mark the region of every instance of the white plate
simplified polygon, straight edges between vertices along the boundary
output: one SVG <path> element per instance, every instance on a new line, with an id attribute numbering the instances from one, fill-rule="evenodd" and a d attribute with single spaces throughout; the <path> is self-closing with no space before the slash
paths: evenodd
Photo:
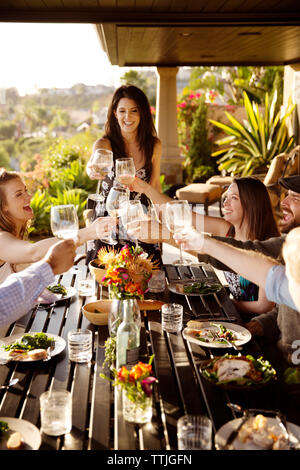
<path id="1" fill-rule="evenodd" d="M 40 304 L 53 304 L 55 303 L 64 301 L 76 295 L 77 291 L 75 287 L 66 287 L 67 293 L 67 294 L 63 296 L 62 294 L 56 294 L 48 290 L 47 288 L 41 293 L 36 302 Z"/>
<path id="2" fill-rule="evenodd" d="M 10 429 L 10 431 L 16 432 L 20 432 L 22 435 L 24 440 L 24 444 L 21 450 L 38 450 L 41 444 L 41 435 L 39 429 L 30 422 L 22 419 L 13 418 L 9 417 L 4 417 L 0 416 L 0 420 L 7 422 Z M 6 445 L 7 441 L 7 437 L 0 437 L 0 450 L 8 450 Z"/>
<path id="3" fill-rule="evenodd" d="M 233 430 L 235 430 L 241 422 L 242 418 L 238 418 L 228 422 L 219 429 L 215 435 L 215 446 L 217 450 L 222 450 L 226 444 L 228 438 Z M 258 446 L 241 443 L 238 439 L 235 439 L 232 444 L 234 450 L 261 450 Z M 287 428 L 294 436 L 300 440 L 300 427 L 292 423 L 287 422 Z M 283 434 L 279 426 L 278 421 L 274 418 L 268 417 L 268 425 L 278 428 L 278 434 Z"/>
<path id="4" fill-rule="evenodd" d="M 26 357 L 22 359 L 13 358 L 9 356 L 9 352 L 4 350 L 2 346 L 4 345 L 12 344 L 21 339 L 26 333 L 18 334 L 3 338 L 0 341 L 0 361 L 9 360 L 21 362 L 36 362 L 36 360 Z M 55 340 L 54 349 L 50 351 L 51 357 L 55 356 L 59 354 L 65 349 L 66 345 L 65 340 L 61 337 L 50 333 L 46 333 L 48 337 L 52 337 Z M 34 334 L 37 332 L 31 332 L 31 331 L 27 334 Z"/>
<path id="5" fill-rule="evenodd" d="M 210 278 L 206 278 L 208 279 L 198 280 L 188 280 L 190 279 L 185 280 L 181 280 L 173 281 L 168 285 L 168 289 L 172 292 L 179 295 L 193 296 L 208 295 L 212 295 L 218 292 L 222 289 L 222 287 L 221 283 L 217 280 L 215 280 Z M 182 285 L 188 285 L 196 283 L 201 283 L 199 282 L 204 282 L 208 285 L 212 284 L 216 284 L 220 285 L 220 288 L 214 291 L 205 293 L 185 293 L 179 292 L 175 289 L 177 284 Z"/>
<path id="6" fill-rule="evenodd" d="M 251 337 L 251 333 L 245 328 L 237 324 L 232 323 L 215 321 L 216 322 L 203 322 L 202 321 L 203 325 L 200 330 L 207 330 L 218 331 L 217 327 L 213 325 L 213 323 L 223 325 L 229 330 L 235 333 L 238 339 L 234 341 L 235 346 L 240 346 L 250 341 Z M 183 330 L 183 335 L 187 340 L 196 344 L 202 347 L 221 348 L 228 348 L 233 347 L 225 343 L 221 344 L 215 341 L 208 342 L 202 341 L 198 339 L 194 336 L 189 333 L 198 329 L 196 328 L 188 328 L 188 327 Z"/>

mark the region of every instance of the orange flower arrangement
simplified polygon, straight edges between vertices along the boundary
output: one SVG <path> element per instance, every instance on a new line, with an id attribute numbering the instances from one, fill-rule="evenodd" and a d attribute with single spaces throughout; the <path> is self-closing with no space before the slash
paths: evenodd
<path id="1" fill-rule="evenodd" d="M 140 247 L 136 248 L 126 245 L 118 252 L 112 249 L 101 248 L 98 253 L 98 258 L 103 265 L 105 265 L 106 273 L 102 280 L 103 284 L 110 287 L 116 297 L 120 299 L 133 298 L 143 298 L 148 289 L 148 283 L 154 270 L 158 269 L 158 264 L 152 261 L 144 251 Z"/>
<path id="2" fill-rule="evenodd" d="M 129 370 L 123 365 L 118 371 L 115 369 L 111 369 L 114 376 L 113 383 L 114 387 L 118 385 L 122 388 L 126 390 L 127 395 L 130 401 L 142 403 L 147 397 L 151 397 L 152 393 L 152 386 L 158 380 L 150 374 L 152 374 L 152 363 L 154 356 L 152 355 L 150 359 L 148 364 L 139 362 L 135 365 Z M 100 374 L 101 377 L 106 379 L 108 378 L 104 374 Z"/>

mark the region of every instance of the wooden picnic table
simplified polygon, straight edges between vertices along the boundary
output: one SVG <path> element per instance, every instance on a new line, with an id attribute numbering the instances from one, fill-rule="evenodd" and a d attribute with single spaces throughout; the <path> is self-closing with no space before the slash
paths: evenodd
<path id="1" fill-rule="evenodd" d="M 19 378 L 19 383 L 6 390 L 0 390 L 0 416 L 14 417 L 28 420 L 40 429 L 40 413 L 39 398 L 42 393 L 50 388 L 72 391 L 73 406 L 72 429 L 66 436 L 53 437 L 42 434 L 41 450 L 140 450 L 165 451 L 177 449 L 176 421 L 186 413 L 207 415 L 211 418 L 214 433 L 227 422 L 239 416 L 228 408 L 227 403 L 236 403 L 246 408 L 255 408 L 271 410 L 279 409 L 287 415 L 288 420 L 300 426 L 299 399 L 299 389 L 289 389 L 279 379 L 256 391 L 231 391 L 220 389 L 203 378 L 200 372 L 200 364 L 205 359 L 228 352 L 232 354 L 237 352 L 232 349 L 215 349 L 199 346 L 186 340 L 182 334 L 162 332 L 160 311 L 142 311 L 141 347 L 140 358 L 145 362 L 154 353 L 154 374 L 159 382 L 154 386 L 153 403 L 153 417 L 151 422 L 141 427 L 125 422 L 123 418 L 118 393 L 109 382 L 100 377 L 105 352 L 104 344 L 108 336 L 108 327 L 91 325 L 82 313 L 82 305 L 92 299 L 76 296 L 48 308 L 36 306 L 30 312 L 8 328 L 4 336 L 41 331 L 61 336 L 67 341 L 67 331 L 76 328 L 89 328 L 93 333 L 93 356 L 91 362 L 80 364 L 69 361 L 67 348 L 48 362 L 12 362 L 0 366 L 0 385 L 8 383 L 11 378 Z M 213 295 L 188 297 L 170 292 L 166 286 L 165 292 L 158 294 L 148 294 L 149 298 L 182 304 L 184 309 L 184 327 L 189 319 L 209 321 L 226 321 L 243 325 L 243 321 L 238 314 L 225 288 Z M 205 263 L 191 266 L 164 265 L 168 283 L 178 279 L 193 279 L 202 280 L 208 277 L 217 278 L 214 269 Z M 83 258 L 78 265 L 81 270 L 77 273 L 68 272 L 56 279 L 65 286 L 76 288 L 79 280 L 91 276 Z M 241 353 L 259 357 L 263 352 L 261 345 L 253 338 L 242 349 Z M 107 296 L 106 288 L 98 286 L 98 296 Z"/>

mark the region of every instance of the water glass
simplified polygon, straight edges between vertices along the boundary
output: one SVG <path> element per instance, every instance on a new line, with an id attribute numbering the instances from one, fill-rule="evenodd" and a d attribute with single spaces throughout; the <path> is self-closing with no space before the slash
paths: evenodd
<path id="1" fill-rule="evenodd" d="M 95 294 L 95 280 L 93 279 L 85 279 L 87 280 L 82 280 L 78 281 L 78 294 L 81 296 L 94 296 Z"/>
<path id="2" fill-rule="evenodd" d="M 65 390 L 59 391 L 52 390 L 43 393 L 40 397 L 41 426 L 41 431 L 48 435 L 57 436 L 65 434 L 70 432 L 72 427 L 72 396 L 70 392 Z"/>
<path id="3" fill-rule="evenodd" d="M 161 309 L 162 313 L 162 329 L 171 333 L 178 333 L 182 330 L 183 318 L 183 306 L 178 304 L 173 303 L 171 304 L 164 304 Z"/>
<path id="4" fill-rule="evenodd" d="M 211 421 L 208 417 L 199 415 L 186 415 L 178 419 L 177 426 L 178 450 L 211 450 L 212 442 L 212 425 Z"/>
<path id="5" fill-rule="evenodd" d="M 76 330 L 72 330 L 68 332 L 68 340 L 69 360 L 80 363 L 89 362 L 92 357 L 92 331 L 85 329 L 78 329 Z"/>
<path id="6" fill-rule="evenodd" d="M 154 271 L 152 276 L 148 283 L 148 286 L 149 292 L 155 293 L 164 292 L 165 288 L 165 272 L 162 270 L 156 270 L 158 271 Z"/>

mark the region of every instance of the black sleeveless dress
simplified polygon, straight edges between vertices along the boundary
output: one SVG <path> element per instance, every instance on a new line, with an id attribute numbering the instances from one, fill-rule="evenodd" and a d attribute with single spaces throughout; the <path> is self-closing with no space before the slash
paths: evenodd
<path id="1" fill-rule="evenodd" d="M 93 213 L 92 220 L 101 216 L 107 216 L 108 214 L 105 207 L 107 197 L 111 188 L 114 185 L 115 175 L 114 167 L 102 182 L 102 195 L 104 196 L 104 200 L 102 204 L 89 199 L 88 198 L 87 209 L 93 209 Z M 109 245 L 100 240 L 88 241 L 87 244 L 87 253 L 86 262 L 87 264 L 92 260 L 97 258 L 97 254 L 100 248 L 113 246 L 117 250 L 122 248 L 126 244 L 131 246 L 135 246 L 134 242 L 130 240 L 126 240 L 123 236 L 116 245 Z M 152 259 L 160 263 L 160 267 L 162 264 L 161 254 L 159 244 L 151 244 L 139 242 L 139 244 L 148 255 L 152 255 Z M 151 206 L 151 202 L 146 195 L 134 192 L 130 192 L 130 200 L 140 199 L 142 206 L 147 209 Z M 151 175 L 149 169 L 144 167 L 136 171 L 136 176 L 144 180 L 149 183 Z M 114 237 L 118 236 L 116 233 Z"/>

